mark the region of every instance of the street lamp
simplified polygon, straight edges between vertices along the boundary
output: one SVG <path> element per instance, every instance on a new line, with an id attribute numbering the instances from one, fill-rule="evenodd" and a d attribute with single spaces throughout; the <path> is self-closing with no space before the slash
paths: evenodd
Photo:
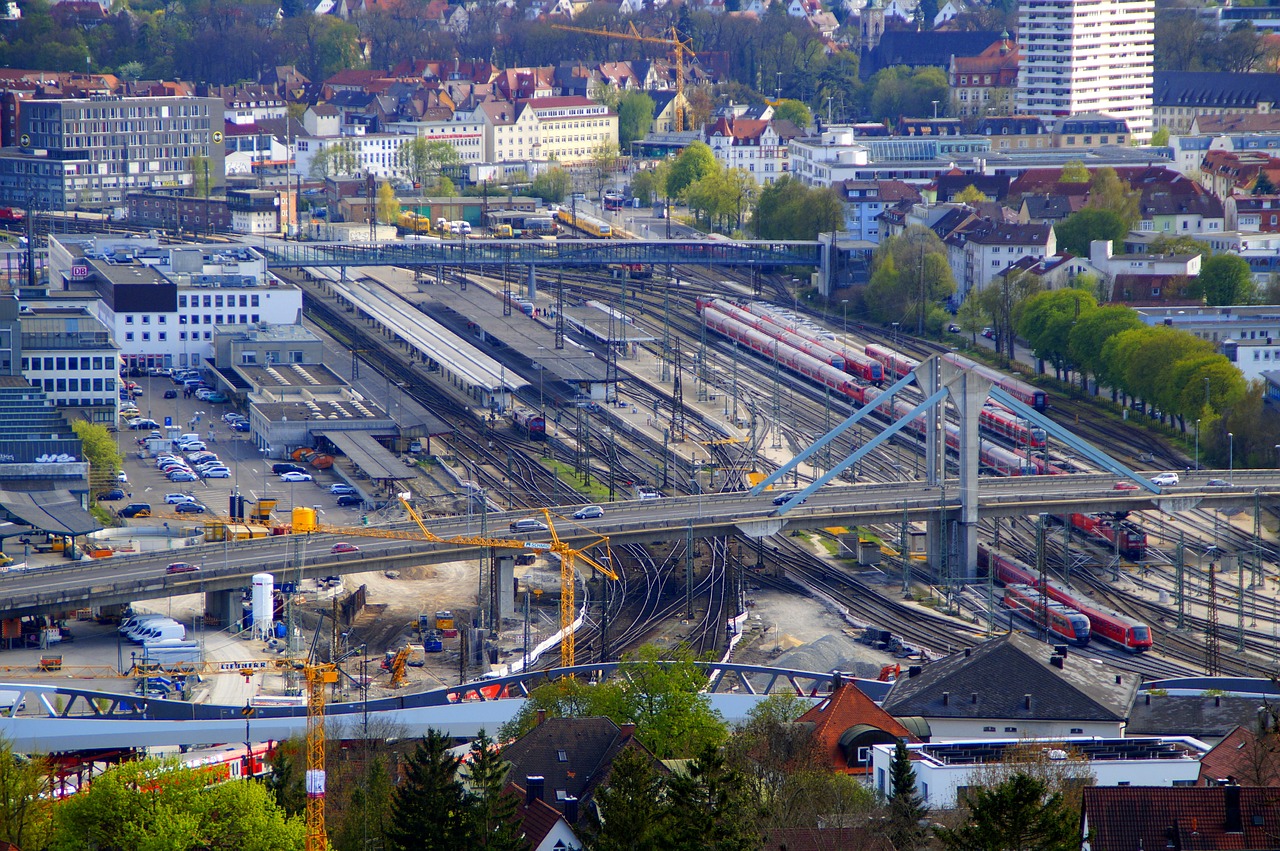
<path id="1" fill-rule="evenodd" d="M 1231 482 L 1233 476 L 1234 460 L 1233 456 L 1234 438 L 1234 434 L 1228 431 L 1229 445 L 1229 473 L 1228 482 Z"/>
<path id="2" fill-rule="evenodd" d="M 1199 443 L 1199 431 L 1201 420 L 1196 418 L 1195 425 L 1195 470 L 1199 472 L 1199 466 L 1198 457 L 1199 451 L 1198 447 Z"/>
<path id="3" fill-rule="evenodd" d="M 847 346 L 847 307 L 849 300 L 847 299 L 841 299 L 842 311 L 842 345 Z"/>
<path id="4" fill-rule="evenodd" d="M 259 450 L 263 458 L 263 492 L 259 499 L 265 498 L 267 491 L 267 474 L 268 466 L 267 462 L 270 456 L 271 448 L 270 446 L 265 446 Z"/>
<path id="5" fill-rule="evenodd" d="M 894 335 L 894 339 L 896 345 L 899 341 L 899 336 L 898 332 L 900 323 L 898 322 L 892 322 L 891 325 L 893 329 Z"/>

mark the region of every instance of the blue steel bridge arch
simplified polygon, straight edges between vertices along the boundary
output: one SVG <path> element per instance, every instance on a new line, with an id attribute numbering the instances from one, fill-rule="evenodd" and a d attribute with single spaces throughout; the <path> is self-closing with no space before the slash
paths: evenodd
<path id="1" fill-rule="evenodd" d="M 756 241 L 724 242 L 708 240 L 558 240 L 471 240 L 423 241 L 365 244 L 351 243 L 270 243 L 258 249 L 265 255 L 269 268 L 393 266 L 403 267 L 480 266 L 590 267 L 621 263 L 743 267 L 774 270 L 801 266 L 824 267 L 823 245 L 815 241 Z"/>

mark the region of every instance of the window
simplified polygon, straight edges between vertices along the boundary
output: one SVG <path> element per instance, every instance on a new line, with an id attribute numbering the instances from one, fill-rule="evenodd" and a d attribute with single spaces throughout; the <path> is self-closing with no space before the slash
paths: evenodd
<path id="1" fill-rule="evenodd" d="M 1197 783 L 1195 780 L 1188 779 L 1186 780 L 1174 780 L 1171 785 L 1174 787 L 1193 786 Z"/>
<path id="2" fill-rule="evenodd" d="M 72 378 L 68 380 L 69 392 L 79 392 L 80 388 L 79 386 L 80 382 L 78 378 Z"/>
<path id="3" fill-rule="evenodd" d="M 92 381 L 92 390 L 95 392 L 103 392 L 103 378 L 94 378 Z"/>
<path id="4" fill-rule="evenodd" d="M 142 315 L 141 320 L 142 325 L 150 325 L 150 315 Z"/>
<path id="5" fill-rule="evenodd" d="M 989 732 L 993 733 L 996 732 L 996 728 L 993 726 L 986 726 L 983 728 L 983 732 Z"/>
<path id="6" fill-rule="evenodd" d="M 167 341 L 167 332 L 158 332 L 157 337 L 158 341 Z"/>
<path id="7" fill-rule="evenodd" d="M 920 793 L 923 800 L 927 802 L 929 798 L 929 794 L 928 783 L 924 782 L 920 782 Z"/>
<path id="8" fill-rule="evenodd" d="M 96 370 L 100 370 L 104 368 L 103 358 L 99 357 L 93 357 L 92 360 L 92 369 Z"/>
<path id="9" fill-rule="evenodd" d="M 259 295 L 253 294 L 250 299 L 250 306 L 255 307 L 259 307 Z M 256 318 L 254 321 L 257 322 Z"/>
<path id="10" fill-rule="evenodd" d="M 134 332 L 126 332 L 125 338 L 127 342 L 132 342 L 134 339 Z"/>
<path id="11" fill-rule="evenodd" d="M 877 770 L 877 788 L 882 793 L 887 793 L 886 784 L 886 773 L 885 769 L 881 768 Z"/>
<path id="12" fill-rule="evenodd" d="M 1007 733 L 1013 732 L 1017 732 L 1018 728 L 1015 726 L 1006 726 L 1003 731 Z"/>
<path id="13" fill-rule="evenodd" d="M 1071 728 L 1069 733 L 1074 735 L 1078 734 L 1083 734 L 1083 728 Z"/>
<path id="14" fill-rule="evenodd" d="M 54 359 L 51 357 L 47 357 L 43 359 L 44 361 L 44 369 L 51 372 L 54 368 Z"/>
<path id="15" fill-rule="evenodd" d="M 128 315 L 128 313 L 125 317 L 125 325 L 132 325 L 134 319 L 133 315 Z"/>
<path id="16" fill-rule="evenodd" d="M 142 332 L 142 341 L 150 341 L 151 337 L 149 332 Z"/>
<path id="17" fill-rule="evenodd" d="M 567 762 L 567 752 L 564 750 L 557 750 L 557 760 L 562 763 Z"/>
<path id="18" fill-rule="evenodd" d="M 183 308 L 187 307 L 187 295 L 180 295 L 178 298 L 178 307 Z"/>
<path id="19" fill-rule="evenodd" d="M 859 765 L 865 765 L 871 760 L 871 747 L 858 747 L 856 754 L 856 763 Z"/>
<path id="20" fill-rule="evenodd" d="M 56 367 L 58 371 L 65 371 L 67 368 L 66 361 L 66 357 L 58 357 L 56 360 L 57 367 Z"/>

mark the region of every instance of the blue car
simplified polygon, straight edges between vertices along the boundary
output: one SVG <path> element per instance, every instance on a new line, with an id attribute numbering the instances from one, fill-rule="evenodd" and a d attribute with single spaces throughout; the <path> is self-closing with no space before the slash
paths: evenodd
<path id="1" fill-rule="evenodd" d="M 240 432 L 249 432 L 251 429 L 250 424 L 246 421 L 240 421 L 242 422 L 237 422 L 232 425 L 232 430 Z"/>

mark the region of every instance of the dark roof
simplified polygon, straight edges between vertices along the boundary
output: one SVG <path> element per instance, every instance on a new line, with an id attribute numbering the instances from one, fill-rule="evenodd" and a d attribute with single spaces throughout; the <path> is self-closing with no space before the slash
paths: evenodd
<path id="1" fill-rule="evenodd" d="M 938 202 L 950 202 L 954 195 L 959 193 L 969 186 L 973 186 L 989 198 L 995 200 L 1003 200 L 1007 195 L 1011 177 L 1005 174 L 988 175 L 982 174 L 940 174 L 936 181 Z"/>
<path id="2" fill-rule="evenodd" d="M 929 227 L 943 240 L 973 220 L 976 216 L 969 210 L 962 206 L 957 206 L 942 216 Z"/>
<path id="3" fill-rule="evenodd" d="M 1036 116 L 988 116 L 979 121 L 976 132 L 981 135 L 993 136 L 1004 135 L 1035 135 L 1046 134 L 1048 131 L 1042 119 Z"/>
<path id="4" fill-rule="evenodd" d="M 1214 108 L 1233 108 L 1254 109 L 1259 102 L 1280 103 L 1280 74 L 1173 71 L 1154 71 L 1153 105 L 1159 107 Z"/>
<path id="5" fill-rule="evenodd" d="M 1092 834 L 1089 843 L 1092 851 L 1134 851 L 1138 849 L 1254 849 L 1275 848 L 1277 831 L 1280 827 L 1280 791 L 1268 788 L 1228 787 L 1131 787 L 1088 787 L 1083 790 L 1083 827 Z"/>
<path id="6" fill-rule="evenodd" d="M 1221 201 L 1215 196 L 1206 192 L 1191 194 L 1175 194 L 1167 192 L 1144 192 L 1140 204 L 1140 211 L 1142 218 L 1157 215 L 1196 214 L 1209 218 L 1223 217 L 1224 213 Z"/>
<path id="7" fill-rule="evenodd" d="M 626 747 L 640 748 L 645 754 L 649 752 L 633 737 L 634 729 L 631 725 L 620 728 L 606 717 L 574 718 L 547 718 L 529 732 L 502 750 L 502 757 L 512 765 L 511 778 L 520 781 L 533 774 L 545 777 L 545 795 L 549 803 L 560 806 L 564 796 L 576 797 L 580 802 L 580 816 L 597 787 L 607 778 L 613 759 Z M 655 768 L 662 770 L 655 759 Z"/>
<path id="8" fill-rule="evenodd" d="M 912 67 L 936 66 L 945 69 L 949 67 L 952 56 L 977 56 L 1002 36 L 999 32 L 941 31 L 918 32 L 889 30 L 885 32 L 876 48 L 866 55 L 860 67 L 862 76 L 867 77 L 884 68 L 897 65 Z"/>
<path id="9" fill-rule="evenodd" d="M 1046 223 L 1011 224 L 1000 222 L 990 222 L 970 229 L 962 235 L 964 240 L 987 245 L 1047 245 L 1052 224 Z"/>
<path id="10" fill-rule="evenodd" d="M 1127 717 L 1140 681 L 1136 675 L 1069 655 L 1060 670 L 1048 663 L 1054 651 L 1048 645 L 1014 632 L 926 665 L 917 676 L 898 678 L 882 706 L 894 716 L 915 715 L 930 717 L 975 718 L 1001 718 L 1031 720 L 1123 721 Z M 1025 696 L 1030 694 L 1029 708 Z"/>
<path id="11" fill-rule="evenodd" d="M 1056 121 L 1053 130 L 1058 134 L 1126 133 L 1130 132 L 1127 123 L 1124 119 L 1092 113 L 1084 113 L 1060 118 Z"/>
<path id="12" fill-rule="evenodd" d="M 1280 753 L 1275 745 L 1274 732 L 1259 739 L 1255 719 L 1248 726 L 1242 725 L 1235 728 L 1216 746 L 1202 757 L 1199 779 L 1204 785 L 1211 785 L 1219 781 L 1228 780 L 1238 785 L 1280 787 Z M 1274 718 L 1269 712 L 1265 719 L 1268 724 L 1274 725 Z"/>
<path id="13" fill-rule="evenodd" d="M 1028 218 L 1033 221 L 1040 220 L 1046 220 L 1055 221 L 1063 219 L 1070 215 L 1083 205 L 1084 196 L 1078 195 L 1073 196 L 1053 195 L 1027 195 L 1022 199 Z M 1079 204 L 1073 204 L 1073 199 L 1079 200 Z"/>
<path id="14" fill-rule="evenodd" d="M 1127 732 L 1136 735 L 1188 735 L 1207 740 L 1221 739 L 1239 724 L 1257 724 L 1258 713 L 1264 709 L 1268 701 L 1265 697 L 1203 696 L 1198 694 L 1187 696 L 1142 694 L 1131 711 Z"/>

